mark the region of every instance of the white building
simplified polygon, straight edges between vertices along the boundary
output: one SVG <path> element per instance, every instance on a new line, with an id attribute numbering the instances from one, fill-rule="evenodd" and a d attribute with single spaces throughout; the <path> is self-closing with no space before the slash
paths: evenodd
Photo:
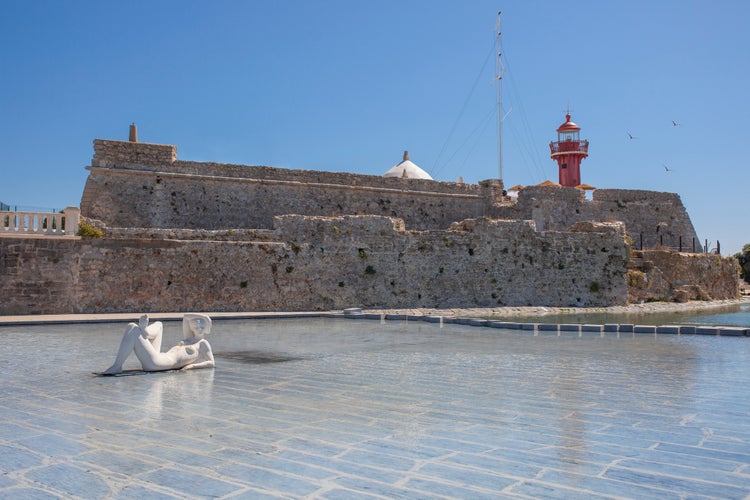
<path id="1" fill-rule="evenodd" d="M 383 175 L 385 177 L 396 177 L 416 179 L 424 179 L 433 180 L 429 174 L 417 165 L 410 161 L 408 151 L 404 151 L 403 161 L 394 166 Z"/>

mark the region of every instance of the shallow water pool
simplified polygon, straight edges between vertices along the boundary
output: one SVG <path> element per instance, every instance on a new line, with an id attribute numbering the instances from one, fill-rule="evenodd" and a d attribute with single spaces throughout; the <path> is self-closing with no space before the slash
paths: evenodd
<path id="1" fill-rule="evenodd" d="M 622 337 L 534 335 L 530 332 L 420 322 L 335 319 L 215 320 L 210 340 L 217 359 L 217 369 L 112 377 L 92 376 L 110 364 L 126 324 L 0 327 L 0 336 L 11 349 L 0 353 L 2 407 L 0 411 L 0 494 L 6 496 L 60 495 L 87 498 L 207 498 L 416 498 L 580 497 L 677 498 L 687 495 L 743 499 L 750 491 L 750 338 L 651 335 Z M 181 339 L 180 322 L 165 323 L 164 348 Z"/>
<path id="2" fill-rule="evenodd" d="M 577 314 L 554 314 L 512 318 L 519 321 L 538 323 L 568 323 L 591 324 L 629 324 L 652 325 L 697 325 L 750 327 L 750 303 L 743 303 L 710 310 L 696 311 L 682 311 L 651 313 L 599 313 Z"/>

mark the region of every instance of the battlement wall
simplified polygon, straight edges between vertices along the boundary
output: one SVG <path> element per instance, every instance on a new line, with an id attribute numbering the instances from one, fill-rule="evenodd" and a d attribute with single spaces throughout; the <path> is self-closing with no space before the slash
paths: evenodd
<path id="1" fill-rule="evenodd" d="M 115 227 L 189 228 L 194 229 L 271 228 L 274 216 L 285 214 L 328 216 L 344 214 L 372 214 L 403 218 L 410 228 L 422 230 L 446 227 L 456 220 L 487 215 L 492 209 L 492 201 L 502 197 L 502 182 L 485 180 L 481 185 L 450 183 L 419 179 L 407 179 L 345 173 L 282 169 L 271 167 L 165 160 L 171 154 L 166 146 L 150 145 L 142 152 L 138 143 L 96 140 L 96 151 L 81 201 L 82 215 Z"/>
<path id="2" fill-rule="evenodd" d="M 454 221 L 482 217 L 534 221 L 538 231 L 562 231 L 581 221 L 622 221 L 635 248 L 665 247 L 698 252 L 703 248 L 678 194 L 638 190 L 595 189 L 592 200 L 586 200 L 583 191 L 575 188 L 530 186 L 520 190 L 517 203 L 504 196 L 501 180 L 482 181 L 478 184 L 464 184 L 418 179 L 407 179 L 347 173 L 284 169 L 262 166 L 249 166 L 177 160 L 175 146 L 116 141 L 94 140 L 95 154 L 81 202 L 82 216 L 102 221 L 108 227 L 130 227 L 206 229 L 271 229 L 275 216 L 290 214 L 326 217 L 351 214 L 373 214 L 403 219 L 408 229 L 423 230 L 447 229 Z"/>
<path id="3" fill-rule="evenodd" d="M 448 308 L 514 306 L 608 306 L 628 303 L 630 250 L 620 223 L 581 222 L 566 232 L 537 232 L 533 221 L 480 219 L 459 221 L 446 230 L 408 231 L 401 219 L 371 216 L 313 217 L 290 215 L 275 218 L 273 229 L 247 232 L 133 229 L 117 234 L 117 238 L 85 239 L 0 238 L 0 267 L 5 295 L 0 304 L 0 314 L 33 314 L 156 311 L 277 311 L 342 309 L 348 307 L 381 308 Z M 651 301 L 654 297 L 718 299 L 737 298 L 738 275 L 727 259 L 712 256 L 670 253 L 649 257 L 652 261 L 637 293 Z"/>
<path id="4" fill-rule="evenodd" d="M 95 139 L 94 144 L 95 153 L 92 162 L 92 167 L 99 167 L 188 176 L 205 176 L 241 180 L 286 182 L 290 183 L 356 187 L 389 190 L 405 190 L 432 194 L 439 193 L 460 196 L 483 196 L 491 184 L 500 181 L 485 181 L 480 185 L 437 181 L 426 179 L 408 179 L 341 172 L 278 168 L 265 166 L 257 166 L 177 160 L 177 146 Z"/>
<path id="5" fill-rule="evenodd" d="M 168 164 L 174 162 L 177 157 L 177 146 L 146 143 L 118 141 L 94 139 L 94 157 L 92 161 L 92 165 L 105 167 L 106 166 L 121 165 L 155 165 Z"/>
<path id="6" fill-rule="evenodd" d="M 599 202 L 642 203 L 658 203 L 662 204 L 667 203 L 677 204 L 681 205 L 680 197 L 674 193 L 659 192 L 644 190 L 603 189 L 598 189 L 593 192 L 592 199 Z"/>
<path id="7" fill-rule="evenodd" d="M 684 251 L 701 252 L 702 246 L 688 214 L 678 194 L 640 190 L 599 189 L 594 191 L 592 200 L 587 200 L 582 190 L 574 188 L 534 186 L 520 189 L 516 205 L 497 207 L 495 214 L 500 217 L 534 220 L 539 231 L 563 231 L 577 222 L 590 221 L 610 222 L 619 221 L 625 224 L 627 233 L 636 248 L 652 248 L 661 246 Z"/>
<path id="8" fill-rule="evenodd" d="M 153 232 L 136 237 L 65 240 L 0 238 L 0 260 L 3 264 L 3 286 L 7 296 L 0 303 L 0 314 L 209 310 L 213 311 L 328 310 L 348 307 L 433 308 L 544 305 L 555 306 L 624 304 L 628 297 L 625 277 L 628 252 L 620 227 L 588 227 L 588 232 L 538 233 L 529 221 L 468 220 L 441 231 L 407 231 L 402 220 L 376 216 L 312 217 L 290 215 L 276 218 L 273 230 L 264 234 L 265 240 L 245 239 L 163 239 Z"/>

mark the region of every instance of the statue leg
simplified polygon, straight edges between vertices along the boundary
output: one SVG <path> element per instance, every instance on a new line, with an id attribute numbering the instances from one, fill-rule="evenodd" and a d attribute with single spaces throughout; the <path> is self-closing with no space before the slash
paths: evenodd
<path id="1" fill-rule="evenodd" d="M 145 330 L 146 334 L 146 337 L 153 347 L 156 352 L 160 352 L 161 348 L 163 332 L 163 324 L 157 321 L 148 325 Z"/>
<path id="2" fill-rule="evenodd" d="M 112 374 L 121 373 L 123 364 L 129 355 L 134 352 L 135 343 L 142 332 L 139 326 L 134 323 L 130 323 L 126 328 L 121 341 L 120 346 L 113 365 L 106 369 L 103 373 L 108 374 Z"/>

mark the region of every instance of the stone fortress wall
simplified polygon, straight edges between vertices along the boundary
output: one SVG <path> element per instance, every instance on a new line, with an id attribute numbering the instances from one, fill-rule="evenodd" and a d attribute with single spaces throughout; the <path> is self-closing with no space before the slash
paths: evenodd
<path id="1" fill-rule="evenodd" d="M 327 216 L 351 214 L 367 214 L 403 218 L 410 230 L 444 229 L 456 220 L 491 215 L 493 201 L 502 195 L 502 185 L 499 181 L 487 182 L 483 185 L 448 183 L 418 179 L 385 178 L 380 176 L 181 161 L 176 160 L 175 146 L 96 140 L 94 144 L 95 153 L 81 203 L 82 215 L 100 220 L 112 227 L 143 227 L 209 229 L 248 228 L 272 228 L 274 216 L 288 214 Z"/>
<path id="2" fill-rule="evenodd" d="M 599 189 L 593 191 L 593 200 L 587 200 L 583 191 L 575 188 L 535 187 L 526 187 L 519 192 L 518 201 L 515 205 L 498 207 L 495 217 L 534 220 L 538 231 L 564 231 L 574 223 L 584 221 L 623 222 L 634 247 L 640 248 L 668 247 L 689 252 L 702 252 L 702 247 L 688 214 L 678 194 L 639 190 Z"/>
<path id="3" fill-rule="evenodd" d="M 667 252 L 674 257 L 653 259 L 644 251 L 635 265 L 627 238 L 658 227 L 661 233 L 697 239 L 688 216 L 677 195 L 639 191 L 600 190 L 588 201 L 577 188 L 523 188 L 517 203 L 504 196 L 500 180 L 483 181 L 476 185 L 362 175 L 178 161 L 175 146 L 95 140 L 95 154 L 81 202 L 82 217 L 105 228 L 105 238 L 52 239 L 0 238 L 0 277 L 7 298 L 0 307 L 0 314 L 157 311 L 325 310 L 352 307 L 391 308 L 439 308 L 543 305 L 550 306 L 601 306 L 626 304 L 630 300 L 734 299 L 738 293 L 736 264 L 720 257 Z M 679 268 L 679 276 L 657 267 L 661 265 Z"/>
<path id="4" fill-rule="evenodd" d="M 376 216 L 313 217 L 292 215 L 276 217 L 274 229 L 244 234 L 221 232 L 211 239 L 211 232 L 182 230 L 170 236 L 129 230 L 106 238 L 62 239 L 22 239 L 0 238 L 0 258 L 4 263 L 4 288 L 7 292 L 0 314 L 74 312 L 181 311 L 256 311 L 325 310 L 349 307 L 450 307 L 547 304 L 559 306 L 625 304 L 627 294 L 625 271 L 628 250 L 618 224 L 582 227 L 579 231 L 538 233 L 528 221 L 467 220 L 447 230 L 407 231 L 400 219 Z"/>
<path id="5" fill-rule="evenodd" d="M 409 230 L 445 229 L 453 222 L 470 218 L 485 217 L 518 220 L 534 220 L 538 231 L 564 231 L 576 222 L 589 221 L 607 222 L 622 221 L 635 247 L 646 248 L 662 246 L 700 252 L 702 246 L 678 194 L 648 191 L 600 189 L 593 192 L 593 200 L 586 200 L 583 190 L 560 187 L 528 187 L 520 190 L 517 203 L 504 196 L 501 180 L 486 180 L 476 184 L 464 184 L 418 179 L 385 178 L 380 176 L 181 161 L 177 160 L 176 146 L 112 141 L 94 140 L 95 153 L 81 204 L 82 214 L 115 227 L 187 228 L 195 229 L 271 228 L 274 216 L 289 214 L 328 216 L 355 214 L 381 215 L 403 219 Z"/>

